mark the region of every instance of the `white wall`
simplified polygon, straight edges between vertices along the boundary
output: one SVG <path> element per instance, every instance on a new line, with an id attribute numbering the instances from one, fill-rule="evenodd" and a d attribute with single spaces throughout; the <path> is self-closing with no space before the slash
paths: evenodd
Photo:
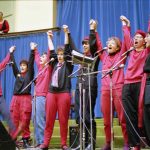
<path id="1" fill-rule="evenodd" d="M 11 27 L 11 32 L 21 31 L 25 31 L 41 29 L 54 27 L 55 26 L 56 6 L 56 1 L 54 0 L 21 0 L 11 1 L 6 0 L 8 1 L 0 1 L 0 11 L 3 11 L 5 16 L 6 15 L 9 14 L 13 14 L 13 16 L 7 18 Z"/>

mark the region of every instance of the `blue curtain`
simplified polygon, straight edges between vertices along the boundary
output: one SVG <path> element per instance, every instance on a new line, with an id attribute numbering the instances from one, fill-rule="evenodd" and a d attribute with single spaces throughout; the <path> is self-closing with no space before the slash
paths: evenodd
<path id="1" fill-rule="evenodd" d="M 16 50 L 14 54 L 17 62 L 19 68 L 19 63 L 21 59 L 27 59 L 27 61 L 29 56 L 30 50 L 30 42 L 32 41 L 37 43 L 38 45 L 38 49 L 40 53 L 47 51 L 48 46 L 47 42 L 47 38 L 46 33 L 41 33 L 39 34 L 34 34 L 25 36 L 21 36 L 6 38 L 0 38 L 0 61 L 2 61 L 5 56 L 6 56 L 9 51 L 9 48 L 13 45 L 17 46 L 16 47 Z M 2 85 L 3 90 L 3 94 L 5 98 L 8 105 L 9 105 L 13 94 L 13 90 L 15 78 L 14 78 L 11 66 L 7 66 L 5 70 L 0 74 Z M 36 74 L 36 70 L 35 68 L 35 72 Z"/>
<path id="2" fill-rule="evenodd" d="M 92 18 L 98 20 L 98 32 L 100 36 L 104 47 L 108 37 L 115 36 L 122 38 L 121 24 L 120 19 L 120 15 L 124 15 L 131 20 L 131 25 L 132 35 L 138 29 L 140 29 L 144 31 L 147 31 L 148 21 L 150 13 L 150 1 L 148 0 L 58 0 L 57 15 L 57 26 L 61 26 L 66 23 L 69 27 L 72 34 L 72 36 L 76 45 L 78 49 L 82 51 L 82 47 L 81 42 L 83 38 L 89 34 L 89 20 Z M 99 78 L 99 89 L 97 101 L 95 110 L 96 116 L 96 117 L 100 117 L 101 116 L 100 107 L 100 76 Z M 58 41 L 60 42 L 63 40 L 62 36 L 61 34 Z M 75 82 L 73 82 L 74 86 Z"/>
<path id="3" fill-rule="evenodd" d="M 121 38 L 122 36 L 121 30 L 120 15 L 125 15 L 131 20 L 132 34 L 138 29 L 143 29 L 141 30 L 147 31 L 148 19 L 150 12 L 150 0 L 58 0 L 57 15 L 57 26 L 61 26 L 64 24 L 68 25 L 72 34 L 74 41 L 78 49 L 82 51 L 82 47 L 81 42 L 83 38 L 89 34 L 89 20 L 92 18 L 98 20 L 99 24 L 98 25 L 98 31 L 101 37 L 103 45 L 104 47 L 108 37 L 112 36 L 117 36 Z M 10 46 L 16 45 L 15 57 L 18 65 L 22 58 L 28 59 L 30 50 L 29 43 L 32 41 L 38 43 L 38 48 L 40 52 L 47 51 L 47 38 L 46 33 L 42 33 L 38 34 L 34 34 L 25 36 L 21 36 L 6 38 L 0 38 L 0 62 L 5 57 L 8 51 Z M 15 80 L 13 76 L 11 67 L 7 66 L 7 69 L 0 74 L 1 82 L 2 80 L 3 93 L 7 103 L 9 106 L 13 92 L 14 80 Z M 56 45 L 62 45 L 64 41 L 63 32 L 58 32 L 54 34 L 54 44 L 57 49 Z M 100 106 L 100 93 L 99 91 L 95 110 L 96 114 L 96 117 L 101 117 Z M 73 89 L 75 89 L 75 79 L 72 80 Z M 99 90 L 100 92 L 100 74 L 99 76 Z"/>

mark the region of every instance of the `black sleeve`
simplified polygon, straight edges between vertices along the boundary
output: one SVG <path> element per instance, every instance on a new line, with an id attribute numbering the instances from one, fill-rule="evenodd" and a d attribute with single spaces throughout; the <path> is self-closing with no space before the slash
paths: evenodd
<path id="1" fill-rule="evenodd" d="M 70 33 L 68 33 L 69 39 L 69 43 L 71 50 L 75 50 L 78 51 L 78 49 L 77 49 L 73 40 Z"/>
<path id="2" fill-rule="evenodd" d="M 28 63 L 28 72 L 31 78 L 31 81 L 33 79 L 34 75 L 34 50 L 31 50 Z"/>
<path id="3" fill-rule="evenodd" d="M 54 59 L 55 60 L 51 62 L 48 64 L 52 66 L 52 69 L 57 62 L 58 62 L 57 55 L 55 51 L 56 50 L 51 50 L 50 53 L 50 59 L 49 57 L 50 61 L 53 57 Z"/>
<path id="4" fill-rule="evenodd" d="M 67 60 L 71 60 L 72 58 L 71 59 L 72 54 L 72 50 L 74 50 L 78 51 L 75 45 L 70 33 L 68 33 L 69 39 L 69 44 L 65 44 L 65 59 Z"/>
<path id="5" fill-rule="evenodd" d="M 17 77 L 17 76 L 20 72 L 19 71 L 15 60 L 14 55 L 13 53 L 10 53 L 10 57 L 12 62 L 13 62 L 12 67 L 14 76 Z"/>
<path id="6" fill-rule="evenodd" d="M 69 67 L 70 72 L 74 71 L 73 70 L 73 66 L 71 62 L 72 60 L 72 50 L 74 50 L 78 51 L 73 41 L 70 33 L 68 33 L 69 39 L 69 44 L 65 44 L 65 51 L 64 56 L 65 54 L 65 60 L 67 64 L 68 69 Z"/>
<path id="7" fill-rule="evenodd" d="M 144 67 L 144 72 L 146 73 L 150 73 L 150 54 L 149 54 L 146 60 Z"/>
<path id="8" fill-rule="evenodd" d="M 97 50 L 96 39 L 96 35 L 94 30 L 90 30 L 89 40 L 90 50 L 91 53 L 94 58 L 94 56 Z"/>

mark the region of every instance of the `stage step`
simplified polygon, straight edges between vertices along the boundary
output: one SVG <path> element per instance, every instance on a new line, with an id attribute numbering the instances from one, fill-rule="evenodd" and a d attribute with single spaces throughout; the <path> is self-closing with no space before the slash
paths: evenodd
<path id="1" fill-rule="evenodd" d="M 123 140 L 121 128 L 119 124 L 119 122 L 117 118 L 116 117 L 113 121 L 114 138 L 114 150 L 122 150 L 123 144 Z M 100 119 L 96 119 L 97 127 L 97 135 L 96 144 L 97 150 L 99 150 L 105 143 L 105 138 L 104 129 L 103 120 L 102 118 Z M 60 134 L 59 121 L 57 120 L 56 119 L 54 129 L 51 141 L 49 147 L 51 148 L 49 149 L 53 149 L 57 150 L 60 149 L 61 142 L 60 141 Z M 69 147 L 69 137 L 70 139 L 69 134 L 69 127 L 77 127 L 77 125 L 75 121 L 76 120 L 69 120 L 68 130 L 67 143 Z M 32 121 L 30 125 L 31 134 L 31 138 L 34 139 L 34 129 Z M 21 135 L 18 139 L 20 138 L 21 140 Z M 5 122 L 4 124 L 6 125 Z M 146 150 L 148 149 L 143 149 Z"/>
<path id="2" fill-rule="evenodd" d="M 121 128 L 119 124 L 119 122 L 117 118 L 116 117 L 113 121 L 114 138 L 114 147 L 119 148 L 123 147 L 123 140 Z M 105 143 L 105 136 L 104 132 L 103 119 L 96 119 L 97 128 L 97 132 L 96 147 L 102 147 Z M 61 142 L 60 141 L 60 133 L 59 122 L 57 119 L 55 122 L 55 125 L 52 137 L 50 144 L 50 148 L 59 148 Z M 76 120 L 69 120 L 68 135 L 67 140 L 68 146 L 69 144 L 69 127 L 76 127 L 77 125 L 75 121 Z M 33 124 L 31 124 L 30 128 L 32 132 L 33 133 Z M 32 137 L 33 135 L 32 133 Z"/>

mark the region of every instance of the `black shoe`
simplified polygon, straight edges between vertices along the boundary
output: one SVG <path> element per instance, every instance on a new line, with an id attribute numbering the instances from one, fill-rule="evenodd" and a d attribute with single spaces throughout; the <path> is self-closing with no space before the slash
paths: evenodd
<path id="1" fill-rule="evenodd" d="M 23 142 L 23 148 L 30 148 L 31 147 L 30 143 L 29 138 L 22 138 Z"/>

